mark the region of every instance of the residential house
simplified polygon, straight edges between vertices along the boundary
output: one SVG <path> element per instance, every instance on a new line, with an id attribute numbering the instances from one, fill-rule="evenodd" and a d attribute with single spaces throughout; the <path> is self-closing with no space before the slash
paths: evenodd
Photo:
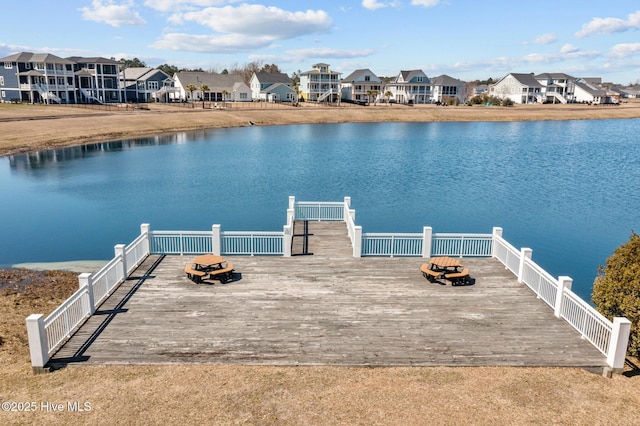
<path id="1" fill-rule="evenodd" d="M 358 69 L 346 77 L 341 82 L 341 98 L 343 101 L 362 102 L 370 103 L 375 102 L 379 99 L 384 98 L 383 85 L 382 80 L 378 77 L 369 69 Z"/>
<path id="2" fill-rule="evenodd" d="M 74 78 L 74 62 L 51 54 L 36 54 L 29 52 L 21 52 L 0 59 L 1 66 L 0 71 L 0 102 L 59 103 L 72 103 L 76 101 L 76 90 Z"/>
<path id="3" fill-rule="evenodd" d="M 446 103 L 450 100 L 454 99 L 459 103 L 464 103 L 467 97 L 466 86 L 465 82 L 446 75 L 443 75 L 431 78 L 431 96 L 432 102 L 437 102 Z"/>
<path id="4" fill-rule="evenodd" d="M 502 99 L 510 98 L 515 103 L 523 104 L 543 102 L 542 86 L 536 79 L 533 74 L 510 73 L 495 83 L 489 86 L 489 95 Z"/>
<path id="5" fill-rule="evenodd" d="M 174 90 L 173 81 L 166 73 L 161 70 L 147 67 L 132 67 L 130 68 L 125 68 L 119 75 L 121 86 L 124 92 L 123 101 L 128 102 L 148 102 L 152 101 L 165 102 L 169 101 L 169 94 Z"/>
<path id="6" fill-rule="evenodd" d="M 173 97 L 177 100 L 188 101 L 201 100 L 215 102 L 252 102 L 251 88 L 245 84 L 240 74 L 219 74 L 207 72 L 177 72 L 173 77 L 174 83 L 176 90 Z M 191 84 L 197 89 L 191 92 L 186 88 Z M 201 89 L 202 85 L 206 85 L 209 89 L 203 92 Z"/>
<path id="7" fill-rule="evenodd" d="M 91 103 L 96 102 L 101 103 L 122 102 L 122 94 L 120 89 L 119 74 L 119 69 L 120 63 L 117 61 L 100 57 L 69 57 L 68 60 L 74 63 L 73 67 L 76 79 L 76 87 L 79 93 L 78 94 L 77 102 Z"/>
<path id="8" fill-rule="evenodd" d="M 411 70 L 409 71 L 400 71 L 393 81 L 387 84 L 384 90 L 391 92 L 391 99 L 398 103 L 406 104 L 431 103 L 431 82 L 425 73 L 421 70 Z"/>
<path id="9" fill-rule="evenodd" d="M 535 79 L 540 83 L 544 101 L 548 103 L 560 103 L 564 104 L 575 101 L 574 96 L 576 78 L 563 73 L 543 73 L 535 76 Z"/>
<path id="10" fill-rule="evenodd" d="M 313 101 L 317 102 L 326 101 L 333 102 L 337 101 L 340 95 L 340 89 L 341 73 L 331 71 L 328 64 L 320 63 L 312 65 L 312 70 L 299 74 L 300 79 L 299 88 L 302 98 L 307 101 Z"/>
<path id="11" fill-rule="evenodd" d="M 256 100 L 272 102 L 276 101 L 289 102 L 297 102 L 297 95 L 295 90 L 292 86 L 292 82 L 288 75 L 284 73 L 269 73 L 259 72 L 252 75 L 250 82 L 250 86 L 253 100 Z"/>

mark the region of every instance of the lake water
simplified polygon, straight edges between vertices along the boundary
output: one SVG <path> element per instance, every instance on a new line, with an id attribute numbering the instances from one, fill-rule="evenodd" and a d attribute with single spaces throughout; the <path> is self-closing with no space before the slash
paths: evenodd
<path id="1" fill-rule="evenodd" d="M 567 275 L 574 279 L 574 290 L 588 301 L 597 269 L 618 246 L 628 240 L 632 230 L 640 230 L 640 120 L 601 120 L 597 121 L 396 123 L 305 125 L 219 129 L 99 144 L 0 158 L 0 266 L 26 262 L 47 262 L 112 258 L 114 244 L 130 242 L 139 232 L 139 224 L 148 222 L 156 230 L 208 230 L 217 222 L 226 230 L 281 230 L 285 222 L 289 194 L 302 201 L 337 201 L 350 196 L 363 232 L 421 232 L 423 226 L 432 226 L 434 232 L 490 233 L 495 225 L 504 228 L 504 237 L 515 246 L 533 248 L 533 259 L 554 276 Z"/>

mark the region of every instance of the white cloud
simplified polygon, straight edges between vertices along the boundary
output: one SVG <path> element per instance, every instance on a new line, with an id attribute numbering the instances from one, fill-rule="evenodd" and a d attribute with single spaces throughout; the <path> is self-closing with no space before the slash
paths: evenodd
<path id="1" fill-rule="evenodd" d="M 80 9 L 83 19 L 107 24 L 116 27 L 127 25 L 143 25 L 147 23 L 136 11 L 132 10 L 134 5 L 131 0 L 127 0 L 120 4 L 116 4 L 113 0 L 92 0 L 92 7 L 84 7 Z"/>
<path id="2" fill-rule="evenodd" d="M 205 7 L 220 6 L 237 2 L 239 0 L 145 0 L 144 5 L 159 11 L 166 12 L 180 10 L 194 10 Z"/>
<path id="3" fill-rule="evenodd" d="M 348 50 L 329 48 L 308 48 L 304 49 L 289 50 L 287 53 L 298 58 L 348 58 L 365 57 L 374 53 L 374 50 L 370 49 L 354 50 Z"/>
<path id="4" fill-rule="evenodd" d="M 548 33 L 538 36 L 531 41 L 530 42 L 526 42 L 523 44 L 528 44 L 545 45 L 553 43 L 553 42 L 557 41 L 557 38 L 555 34 L 551 33 Z"/>
<path id="5" fill-rule="evenodd" d="M 432 7 L 437 5 L 442 2 L 440 1 L 442 0 L 412 0 L 410 5 L 417 6 L 428 7 Z"/>
<path id="6" fill-rule="evenodd" d="M 375 10 L 380 8 L 384 8 L 388 6 L 387 4 L 380 2 L 376 0 L 362 0 L 362 7 L 363 7 L 370 10 Z"/>
<path id="7" fill-rule="evenodd" d="M 151 48 L 181 51 L 186 51 L 206 53 L 231 53 L 239 51 L 256 49 L 268 47 L 271 43 L 272 39 L 268 37 L 249 37 L 238 34 L 212 35 L 195 35 L 179 33 L 170 33 L 164 35 L 158 40 L 151 44 Z"/>
<path id="8" fill-rule="evenodd" d="M 566 44 L 561 48 L 560 52 L 563 54 L 566 54 L 575 53 L 579 51 L 579 48 L 570 44 Z"/>
<path id="9" fill-rule="evenodd" d="M 609 56 L 617 58 L 624 58 L 640 54 L 640 43 L 621 43 L 623 44 L 618 44 L 612 47 L 611 52 L 610 50 Z"/>
<path id="10" fill-rule="evenodd" d="M 632 29 L 640 29 L 640 11 L 638 11 L 629 15 L 627 20 L 609 17 L 607 18 L 594 18 L 588 23 L 583 25 L 582 29 L 573 36 L 577 38 L 582 38 L 596 34 L 602 34 L 606 35 L 626 31 Z"/>
<path id="11" fill-rule="evenodd" d="M 182 20 L 195 22 L 221 33 L 240 34 L 247 36 L 270 37 L 274 39 L 285 39 L 313 33 L 323 33 L 329 31 L 332 23 L 331 19 L 327 13 L 321 10 L 314 11 L 310 10 L 302 12 L 290 12 L 279 8 L 256 5 L 243 4 L 237 7 L 207 8 L 197 12 L 189 12 L 181 15 Z"/>

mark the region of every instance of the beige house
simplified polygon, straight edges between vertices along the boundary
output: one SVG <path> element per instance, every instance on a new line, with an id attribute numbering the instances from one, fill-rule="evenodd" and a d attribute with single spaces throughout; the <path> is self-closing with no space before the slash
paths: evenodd
<path id="1" fill-rule="evenodd" d="M 299 89 L 302 97 L 306 101 L 311 101 L 318 102 L 325 101 L 334 102 L 338 100 L 340 96 L 341 73 L 331 71 L 329 65 L 324 63 L 314 64 L 312 70 L 300 74 L 300 78 Z"/>

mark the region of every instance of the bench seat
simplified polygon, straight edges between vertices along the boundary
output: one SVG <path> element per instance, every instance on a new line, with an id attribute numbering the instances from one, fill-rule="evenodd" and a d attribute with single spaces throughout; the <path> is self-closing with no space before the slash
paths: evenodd
<path id="1" fill-rule="evenodd" d="M 442 277 L 442 273 L 441 272 L 430 269 L 428 263 L 427 265 L 426 263 L 422 265 L 420 269 L 423 274 L 425 278 L 432 282 Z"/>
<path id="2" fill-rule="evenodd" d="M 233 263 L 227 261 L 227 265 L 225 268 L 209 271 L 209 279 L 220 279 L 221 283 L 225 283 L 232 279 L 234 270 L 233 269 Z"/>
<path id="3" fill-rule="evenodd" d="M 444 274 L 444 278 L 450 281 L 451 281 L 452 285 L 461 284 L 467 284 L 470 282 L 469 269 L 465 268 L 460 272 Z"/>
<path id="4" fill-rule="evenodd" d="M 207 274 L 206 272 L 198 270 L 195 269 L 193 264 L 187 264 L 185 267 L 185 274 L 186 272 L 188 278 L 197 283 L 200 283 L 202 280 Z"/>

